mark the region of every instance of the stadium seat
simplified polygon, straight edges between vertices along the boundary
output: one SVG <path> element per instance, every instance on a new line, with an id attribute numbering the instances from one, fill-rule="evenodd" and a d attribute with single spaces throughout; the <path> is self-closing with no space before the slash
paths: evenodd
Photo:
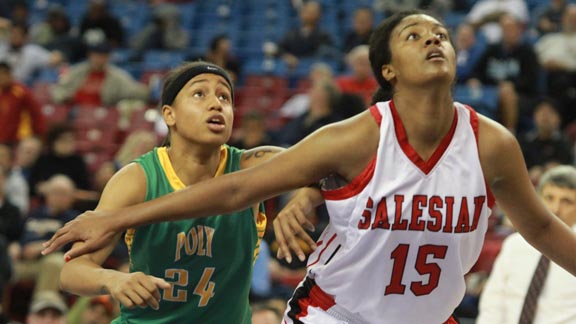
<path id="1" fill-rule="evenodd" d="M 177 66 L 183 62 L 185 58 L 183 52 L 177 51 L 152 50 L 145 52 L 143 59 L 142 66 L 143 71 L 157 71 L 168 70 L 173 68 Z"/>

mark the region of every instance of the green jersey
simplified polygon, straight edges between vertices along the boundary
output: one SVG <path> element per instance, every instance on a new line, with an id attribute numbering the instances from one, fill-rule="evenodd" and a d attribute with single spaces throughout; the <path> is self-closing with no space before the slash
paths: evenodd
<path id="1" fill-rule="evenodd" d="M 250 323 L 251 315 L 248 296 L 250 288 L 253 262 L 258 252 L 259 243 L 264 231 L 266 219 L 261 211 L 256 222 L 253 207 L 239 212 L 222 215 L 153 224 L 128 230 L 125 239 L 129 249 L 131 272 L 141 272 L 164 279 L 171 284 L 171 288 L 161 291 L 162 296 L 159 310 L 135 307 L 131 309 L 122 307 L 120 316 L 112 323 Z M 176 174 L 170 162 L 166 148 L 161 147 L 145 154 L 136 160 L 145 171 L 147 182 L 146 201 L 154 199 L 185 187 Z M 239 170 L 242 151 L 235 148 L 224 145 L 221 150 L 220 164 L 216 176 Z"/>

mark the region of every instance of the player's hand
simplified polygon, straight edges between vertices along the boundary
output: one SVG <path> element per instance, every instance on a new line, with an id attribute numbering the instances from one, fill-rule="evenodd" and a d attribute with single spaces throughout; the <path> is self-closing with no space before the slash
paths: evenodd
<path id="1" fill-rule="evenodd" d="M 128 308 L 132 308 L 136 306 L 144 308 L 145 307 L 150 307 L 156 310 L 159 310 L 159 302 L 161 299 L 160 289 L 169 289 L 171 285 L 163 279 L 148 275 L 141 272 L 129 273 L 125 273 L 117 272 L 114 277 L 106 286 L 112 297 L 123 305 Z"/>
<path id="2" fill-rule="evenodd" d="M 297 197 L 289 202 L 276 217 L 273 223 L 276 240 L 279 246 L 277 256 L 280 259 L 285 258 L 289 264 L 292 260 L 292 251 L 296 254 L 300 261 L 304 261 L 306 257 L 299 244 L 297 238 L 299 238 L 308 244 L 312 250 L 316 249 L 316 244 L 306 231 L 314 231 L 314 226 L 306 216 L 314 212 L 314 206 L 306 199 L 299 199 Z"/>
<path id="3" fill-rule="evenodd" d="M 69 261 L 73 258 L 95 251 L 107 245 L 114 237 L 117 233 L 113 226 L 114 222 L 113 214 L 102 211 L 95 212 L 91 210 L 80 215 L 73 220 L 67 223 L 54 234 L 51 239 L 43 244 L 44 248 L 41 253 L 45 255 L 57 250 L 68 243 L 81 241 L 85 244 L 77 245 L 65 253 L 65 260 Z"/>

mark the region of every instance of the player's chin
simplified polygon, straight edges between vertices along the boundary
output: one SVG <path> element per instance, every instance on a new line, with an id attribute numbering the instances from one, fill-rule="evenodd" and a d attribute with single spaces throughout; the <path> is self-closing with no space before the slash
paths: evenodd
<path id="1" fill-rule="evenodd" d="M 203 143 L 207 145 L 211 145 L 218 146 L 228 143 L 231 137 L 231 133 L 229 132 L 230 133 L 210 134 L 204 139 Z"/>

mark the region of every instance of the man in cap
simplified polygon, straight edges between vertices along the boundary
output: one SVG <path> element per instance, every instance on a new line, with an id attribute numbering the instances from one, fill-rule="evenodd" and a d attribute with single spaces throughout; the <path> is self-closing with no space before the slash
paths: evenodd
<path id="1" fill-rule="evenodd" d="M 68 308 L 62 297 L 59 293 L 51 291 L 43 291 L 36 294 L 33 298 L 26 321 L 27 324 L 66 324 L 66 315 L 68 311 Z"/>

